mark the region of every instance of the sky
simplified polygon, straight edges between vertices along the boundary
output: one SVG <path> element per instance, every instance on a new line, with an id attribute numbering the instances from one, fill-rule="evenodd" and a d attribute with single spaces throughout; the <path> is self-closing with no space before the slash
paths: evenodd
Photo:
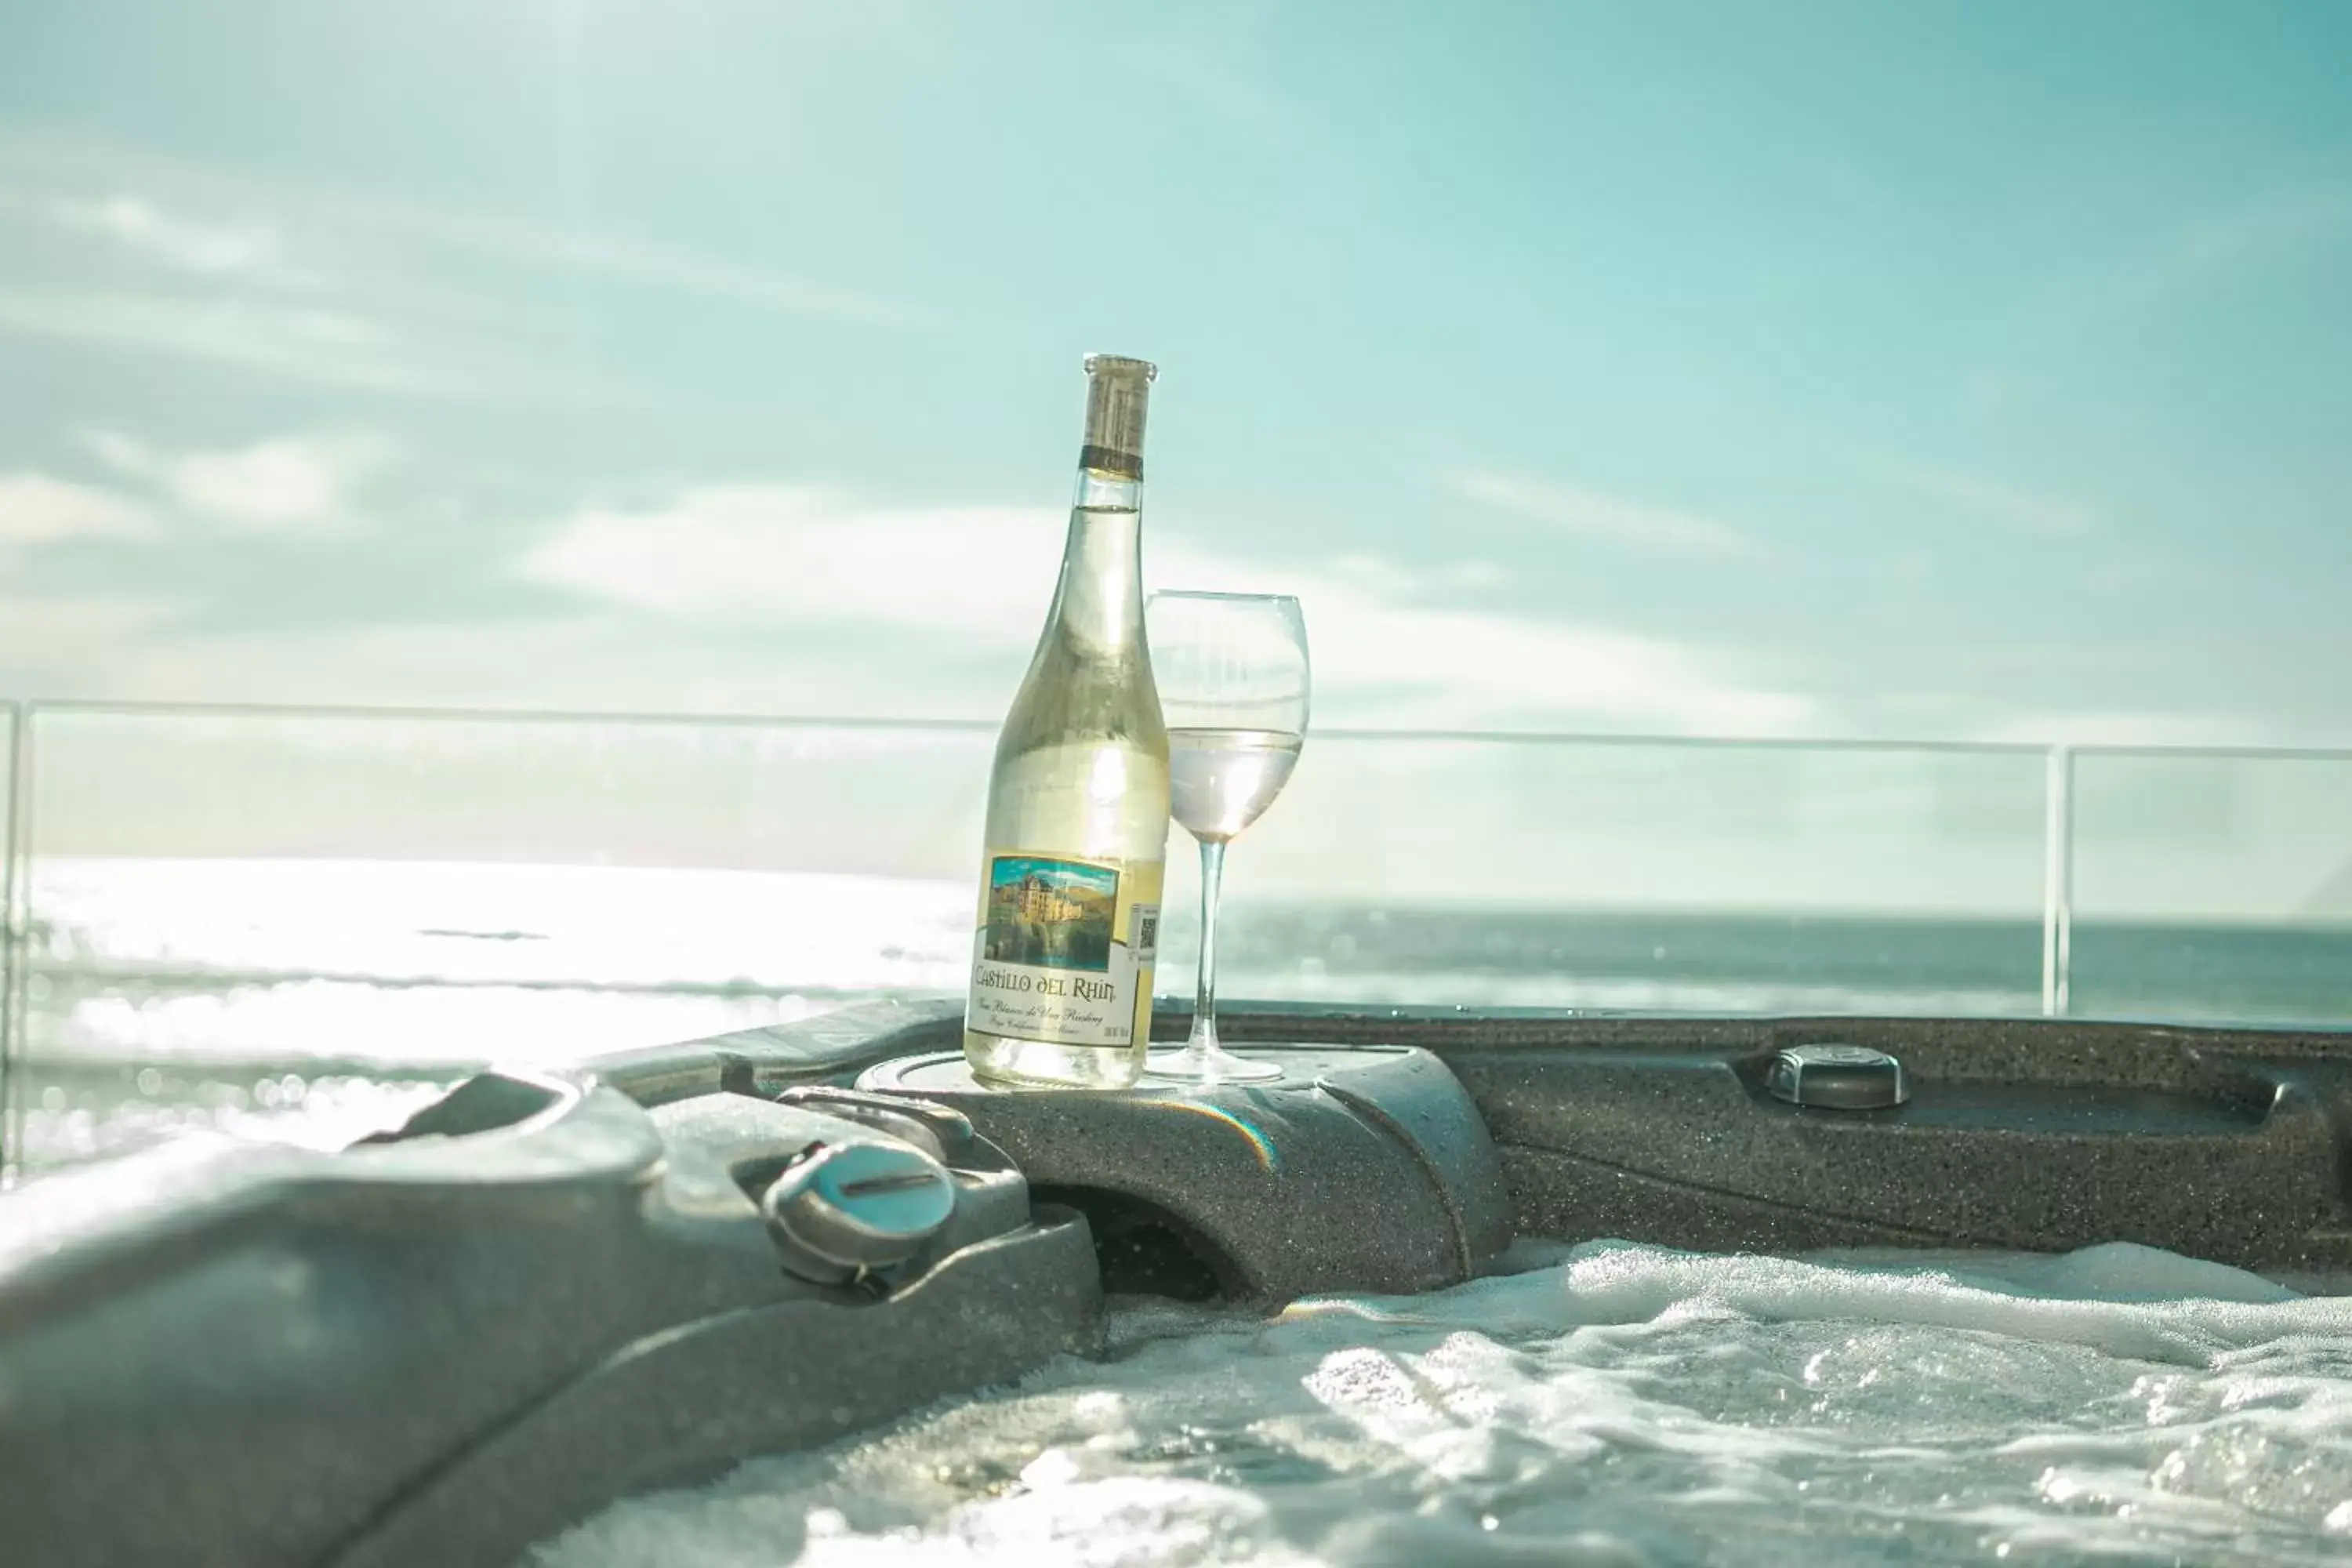
<path id="1" fill-rule="evenodd" d="M 993 719 L 1011 698 L 1052 588 L 1092 350 L 1154 359 L 1145 555 L 1150 585 L 1295 592 L 1308 618 L 1319 725 L 1653 733 L 2352 746 L 2352 8 L 2297 4 L 1522 4 L 740 3 L 12 0 L 0 22 L 0 697 Z"/>

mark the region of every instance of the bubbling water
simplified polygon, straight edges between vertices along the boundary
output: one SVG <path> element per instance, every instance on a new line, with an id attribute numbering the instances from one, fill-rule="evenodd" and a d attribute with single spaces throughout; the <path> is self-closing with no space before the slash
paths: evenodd
<path id="1" fill-rule="evenodd" d="M 1519 1250 L 1517 1271 L 1426 1297 L 1301 1300 L 1270 1320 L 1137 1302 L 1115 1315 L 1104 1360 L 1061 1360 L 1008 1390 L 942 1406 L 825 1450 L 751 1462 L 712 1487 L 629 1500 L 535 1551 L 536 1568 L 832 1568 L 886 1563 L 1148 1568 L 1184 1563 L 1401 1564 L 1841 1563 L 2076 1561 L 2322 1563 L 2352 1554 L 2352 1302 L 2130 1245 L 2053 1257 L 1860 1253 L 1822 1258 L 1713 1257 L 1603 1241 Z"/>

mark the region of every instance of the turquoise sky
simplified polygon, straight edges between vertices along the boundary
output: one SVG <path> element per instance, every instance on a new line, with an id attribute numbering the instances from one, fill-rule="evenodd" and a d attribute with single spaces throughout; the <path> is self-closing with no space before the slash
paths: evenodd
<path id="1" fill-rule="evenodd" d="M 1089 349 L 1158 360 L 1147 531 L 1155 583 L 1297 591 L 1316 644 L 1318 722 L 1601 731 L 2352 744 L 2352 7 L 2318 4 L 813 4 L 12 2 L 0 24 L 0 694 L 993 717 L 1010 696 L 1051 584 Z"/>

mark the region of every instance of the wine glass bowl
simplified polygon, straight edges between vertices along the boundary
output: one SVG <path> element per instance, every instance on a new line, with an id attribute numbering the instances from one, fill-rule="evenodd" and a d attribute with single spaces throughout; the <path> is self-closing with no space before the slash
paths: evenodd
<path id="1" fill-rule="evenodd" d="M 1288 595 L 1165 592 L 1154 595 L 1146 607 L 1147 639 L 1170 743 L 1171 815 L 1201 844 L 1202 903 L 1199 984 L 1190 1038 L 1182 1050 L 1151 1054 L 1148 1069 L 1158 1077 L 1208 1080 L 1254 1080 L 1279 1077 L 1279 1068 L 1235 1057 L 1218 1043 L 1214 1015 L 1215 926 L 1224 847 L 1262 816 L 1286 785 L 1302 748 L 1308 718 L 1311 679 L 1304 620 L 1297 599 Z"/>

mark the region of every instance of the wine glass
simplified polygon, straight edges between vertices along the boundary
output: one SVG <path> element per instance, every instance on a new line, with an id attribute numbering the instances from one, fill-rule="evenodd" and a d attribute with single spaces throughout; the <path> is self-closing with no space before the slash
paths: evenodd
<path id="1" fill-rule="evenodd" d="M 1181 1050 L 1150 1054 L 1148 1070 L 1160 1077 L 1207 1080 L 1258 1080 L 1280 1077 L 1278 1066 L 1247 1060 L 1224 1050 L 1218 1041 L 1214 1014 L 1215 930 L 1225 845 L 1262 816 L 1288 780 L 1303 745 L 1309 708 L 1309 664 L 1304 620 L 1297 599 L 1287 596 L 1163 591 L 1153 595 L 1145 609 L 1150 655 L 1170 736 L 1171 816 L 1200 843 L 1202 911 L 1197 996 L 1189 1041 Z"/>

